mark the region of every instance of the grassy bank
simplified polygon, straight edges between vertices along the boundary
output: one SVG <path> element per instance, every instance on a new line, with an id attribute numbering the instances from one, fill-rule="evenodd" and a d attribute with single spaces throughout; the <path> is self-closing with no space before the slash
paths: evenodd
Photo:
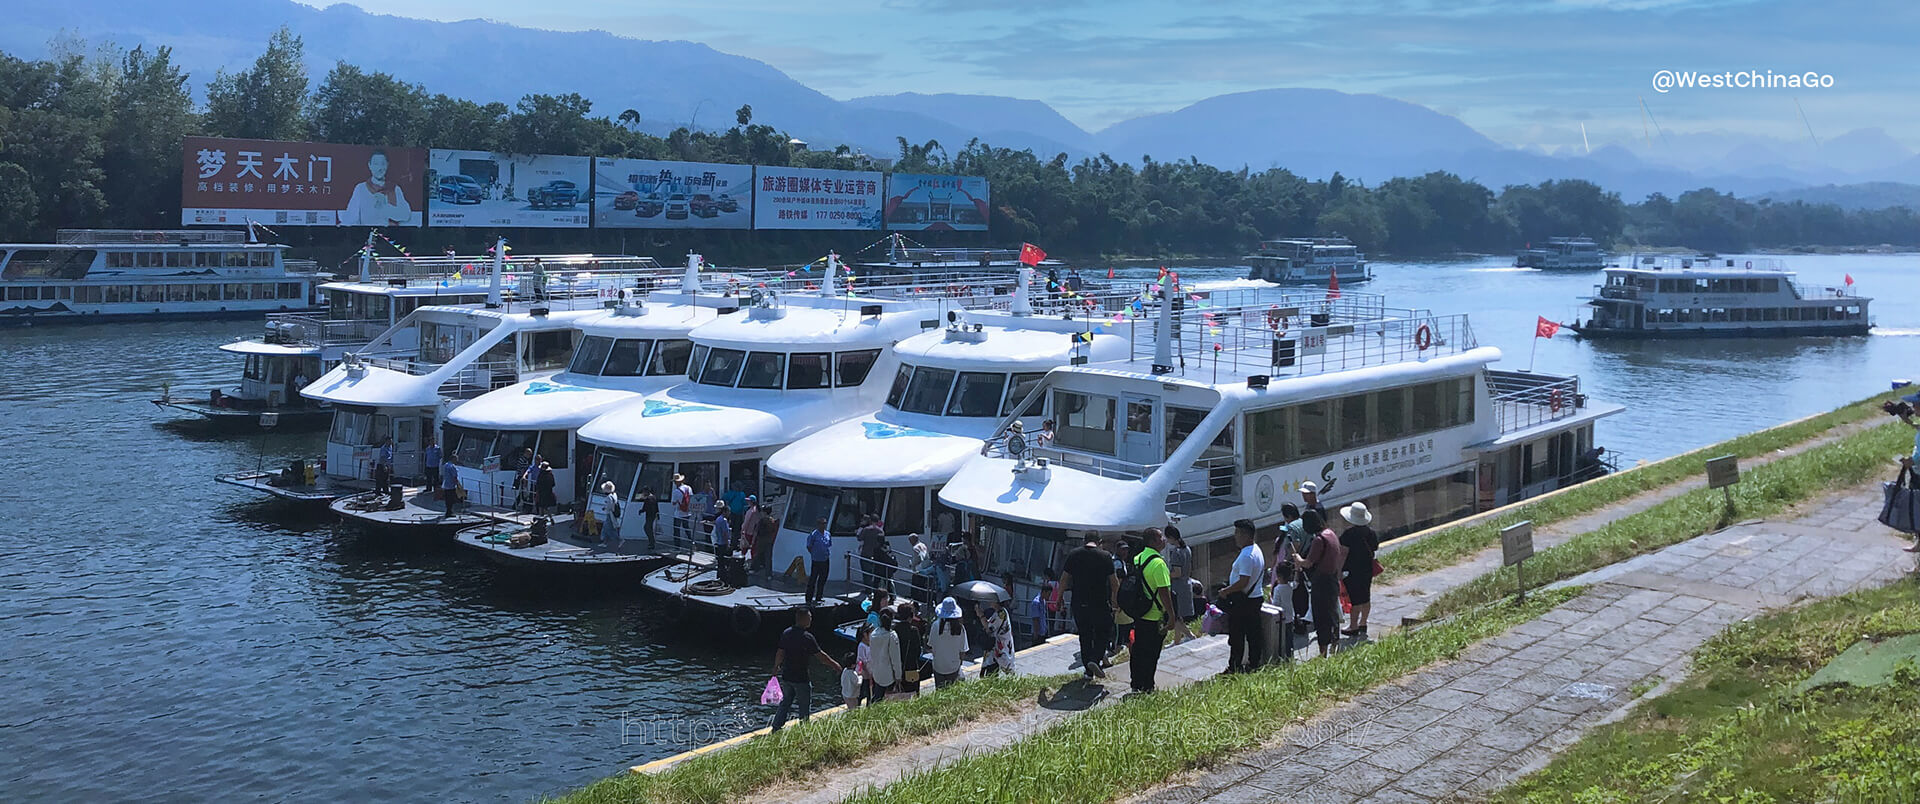
<path id="1" fill-rule="evenodd" d="M 775 784 L 792 781 L 908 741 L 946 730 L 965 722 L 1012 709 L 1035 698 L 1042 688 L 1058 688 L 1065 678 L 1033 676 L 1004 676 L 981 680 L 971 680 L 903 702 L 886 702 L 800 723 L 792 722 L 779 733 L 753 738 L 731 748 L 689 759 L 659 774 L 622 774 L 553 800 L 565 804 L 599 804 L 603 802 L 633 802 L 702 804 L 733 801 Z"/>
<path id="2" fill-rule="evenodd" d="M 1427 627 L 1395 633 L 1372 644 L 1288 667 L 1271 667 L 1256 674 L 1228 677 L 1128 699 L 1069 719 L 1006 749 L 968 757 L 849 800 L 860 802 L 966 802 L 1107 801 L 1157 785 L 1175 774 L 1260 745 L 1296 719 L 1311 716 L 1340 701 L 1457 654 L 1474 642 L 1536 617 L 1577 593 L 1569 589 L 1532 597 L 1524 604 L 1487 606 Z"/>
<path id="3" fill-rule="evenodd" d="M 1384 579 L 1425 572 L 1453 565 L 1497 543 L 1499 529 L 1523 520 L 1531 520 L 1539 527 L 1583 515 L 1638 494 L 1702 475 L 1705 458 L 1730 454 L 1746 459 L 1757 457 L 1819 437 L 1836 427 L 1884 415 L 1878 405 L 1896 395 L 1889 391 L 1825 413 L 1738 437 L 1586 483 L 1512 509 L 1494 518 L 1441 531 L 1395 550 L 1381 561 L 1386 568 Z"/>
<path id="4" fill-rule="evenodd" d="M 1728 513 L 1721 490 L 1699 488 L 1536 553 L 1524 566 L 1530 586 L 1568 578 L 1677 543 L 1728 524 L 1732 519 L 1768 516 L 1829 490 L 1854 485 L 1895 469 L 1889 456 L 1905 454 L 1911 442 L 1912 430 L 1895 421 L 1744 471 L 1740 483 L 1733 488 L 1734 511 Z M 1502 567 L 1435 597 L 1426 616 L 1441 616 L 1509 595 L 1517 584 L 1513 567 Z"/>
<path id="5" fill-rule="evenodd" d="M 1626 719 L 1594 731 L 1542 771 L 1501 792 L 1494 800 L 1512 802 L 1710 801 L 1751 802 L 1796 801 L 1920 801 L 1920 667 L 1909 677 L 1876 689 L 1832 688 L 1796 695 L 1795 686 L 1859 638 L 1920 632 L 1920 585 L 1905 580 L 1891 586 L 1859 592 L 1737 625 L 1713 639 L 1696 654 L 1693 675 L 1673 690 L 1642 705 Z"/>

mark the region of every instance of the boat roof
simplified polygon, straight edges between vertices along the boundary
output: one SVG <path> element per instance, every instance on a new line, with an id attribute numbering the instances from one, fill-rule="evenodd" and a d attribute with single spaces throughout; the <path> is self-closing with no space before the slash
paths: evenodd
<path id="1" fill-rule="evenodd" d="M 830 487 L 887 487 L 933 485 L 943 483 L 969 459 L 979 455 L 984 440 L 993 434 L 998 417 L 944 417 L 903 413 L 888 407 L 877 412 L 830 426 L 780 449 L 766 460 L 768 473 L 792 481 Z"/>
<path id="2" fill-rule="evenodd" d="M 316 356 L 321 354 L 322 349 L 319 345 L 269 343 L 259 340 L 243 340 L 223 344 L 218 347 L 221 351 L 244 355 L 257 355 L 277 357 L 306 356 Z"/>
<path id="3" fill-rule="evenodd" d="M 303 396 L 332 403 L 384 407 L 431 407 L 440 404 L 440 386 L 455 374 L 469 367 L 473 360 L 486 352 L 486 347 L 514 332 L 571 329 L 577 320 L 600 310 L 554 311 L 540 317 L 530 313 L 457 306 L 428 305 L 413 312 L 395 330 L 409 320 L 494 319 L 494 325 L 472 345 L 463 350 L 456 359 L 440 364 L 415 364 L 409 357 L 414 350 L 400 350 L 406 354 L 350 357 L 301 390 Z"/>
<path id="4" fill-rule="evenodd" d="M 1001 371 L 1042 371 L 1067 364 L 1075 352 L 1075 334 L 1092 333 L 1093 320 L 1073 320 L 1036 316 L 1016 316 L 995 312 L 970 312 L 961 314 L 958 323 L 907 338 L 894 347 L 895 354 L 905 363 L 963 370 Z M 1098 333 L 1082 353 L 1096 360 L 1116 359 L 1126 354 L 1126 342 L 1116 334 Z M 980 324 L 979 332 L 971 331 L 972 324 Z"/>
<path id="5" fill-rule="evenodd" d="M 642 452 L 713 452 L 787 444 L 847 417 L 872 410 L 872 394 L 862 387 L 795 391 L 729 388 L 685 382 L 672 388 L 617 405 L 579 428 L 579 437 L 598 446 Z"/>
<path id="6" fill-rule="evenodd" d="M 643 305 L 616 310 L 608 309 L 586 314 L 577 319 L 576 325 L 585 335 L 616 338 L 685 337 L 691 331 L 720 317 L 719 304 L 729 301 L 715 296 L 691 297 L 687 294 L 655 294 L 646 299 Z M 697 297 L 700 302 L 688 303 Z"/>
<path id="7" fill-rule="evenodd" d="M 445 418 L 451 424 L 469 428 L 504 430 L 545 430 L 576 429 L 618 405 L 684 380 L 684 376 L 620 378 L 635 381 L 630 388 L 609 387 L 606 383 L 591 382 L 608 379 L 564 373 L 547 378 L 528 380 L 481 395 L 454 408 Z"/>
<path id="8" fill-rule="evenodd" d="M 834 296 L 811 297 L 796 295 L 785 297 L 782 306 L 768 308 L 776 313 L 748 310 L 746 315 L 720 317 L 690 333 L 697 344 L 749 350 L 776 348 L 784 352 L 816 347 L 822 351 L 858 347 L 884 348 L 921 330 L 923 322 L 934 325 L 939 320 L 936 312 L 922 304 L 860 297 Z M 877 306 L 882 311 L 876 316 L 864 315 L 862 309 Z"/>

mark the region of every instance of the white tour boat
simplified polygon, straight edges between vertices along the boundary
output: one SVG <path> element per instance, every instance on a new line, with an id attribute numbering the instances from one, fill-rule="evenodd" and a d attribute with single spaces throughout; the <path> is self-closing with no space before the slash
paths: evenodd
<path id="1" fill-rule="evenodd" d="M 1849 275 L 1840 286 L 1805 287 L 1774 258 L 1650 257 L 1635 259 L 1630 267 L 1606 268 L 1603 282 L 1586 301 L 1591 308 L 1589 320 L 1571 326 L 1578 335 L 1589 338 L 1677 338 L 1866 335 L 1872 326 L 1868 308 L 1872 299 L 1857 295 Z"/>
<path id="2" fill-rule="evenodd" d="M 1551 237 L 1543 248 L 1530 246 L 1516 252 L 1515 267 L 1549 270 L 1595 270 L 1605 267 L 1606 254 L 1595 241 L 1586 237 Z"/>
<path id="3" fill-rule="evenodd" d="M 1282 284 L 1329 284 L 1336 274 L 1340 283 L 1358 283 L 1370 280 L 1373 276 L 1364 257 L 1353 243 L 1345 237 L 1286 238 L 1261 241 L 1255 253 L 1245 257 L 1250 266 L 1248 278 Z"/>
<path id="4" fill-rule="evenodd" d="M 312 262 L 286 260 L 284 245 L 250 242 L 246 232 L 226 230 L 60 230 L 51 244 L 0 244 L 0 325 L 166 318 L 252 317 L 272 311 L 305 310 L 314 305 L 313 288 L 325 278 Z"/>
<path id="5" fill-rule="evenodd" d="M 886 238 L 887 251 L 885 259 L 860 257 L 869 249 L 879 247 L 878 243 L 853 255 L 849 263 L 863 275 L 911 273 L 929 273 L 978 274 L 1000 272 L 1013 273 L 1023 265 L 1020 248 L 929 247 L 911 243 L 902 234 L 894 233 Z M 1066 264 L 1058 259 L 1044 258 L 1035 265 L 1041 270 L 1066 268 Z"/>
<path id="6" fill-rule="evenodd" d="M 991 555 L 1023 558 L 991 568 L 1013 583 L 1031 583 L 1089 535 L 1128 535 L 1177 520 L 1196 556 L 1200 578 L 1219 580 L 1232 557 L 1231 522 L 1251 518 L 1271 540 L 1284 501 L 1297 500 L 1301 483 L 1314 482 L 1328 511 L 1351 501 L 1366 501 L 1384 538 L 1392 538 L 1597 474 L 1592 448 L 1594 422 L 1623 408 L 1587 400 L 1576 378 L 1493 370 L 1499 350 L 1478 346 L 1465 316 L 1386 308 L 1368 300 L 1344 298 L 1288 305 L 1184 311 L 1177 317 L 1164 307 L 1155 325 L 1138 327 L 1129 359 L 1053 369 L 1016 414 L 1000 421 L 1000 432 L 1019 420 L 1029 433 L 1041 417 L 1057 422 L 1053 442 L 1011 453 L 1003 436 L 961 467 L 940 493 L 941 502 L 964 513 Z"/>

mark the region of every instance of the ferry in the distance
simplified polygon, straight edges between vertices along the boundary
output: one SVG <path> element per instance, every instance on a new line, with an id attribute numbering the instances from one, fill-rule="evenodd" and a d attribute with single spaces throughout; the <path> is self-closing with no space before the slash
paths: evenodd
<path id="1" fill-rule="evenodd" d="M 1607 255 L 1594 240 L 1586 237 L 1551 237 L 1544 247 L 1529 246 L 1516 252 L 1515 267 L 1549 270 L 1596 270 L 1604 267 Z"/>
<path id="2" fill-rule="evenodd" d="M 909 273 L 920 274 L 975 274 L 1017 271 L 1022 265 L 1020 248 L 928 247 L 910 243 L 902 234 L 894 233 L 883 241 L 887 248 L 885 259 L 860 256 L 869 250 L 879 247 L 879 243 L 855 253 L 848 262 L 862 275 Z M 1034 266 L 1043 271 L 1064 269 L 1068 266 L 1058 259 L 1043 258 Z"/>
<path id="3" fill-rule="evenodd" d="M 1344 236 L 1274 239 L 1261 241 L 1255 253 L 1245 257 L 1250 266 L 1248 279 L 1284 284 L 1309 284 L 1328 285 L 1336 276 L 1339 283 L 1358 283 L 1370 280 L 1373 276 L 1364 257 L 1353 243 Z"/>
<path id="4" fill-rule="evenodd" d="M 1178 521 L 1204 576 L 1221 577 L 1234 555 L 1230 525 L 1249 518 L 1271 539 L 1284 502 L 1299 500 L 1301 485 L 1311 480 L 1328 510 L 1352 501 L 1365 500 L 1387 540 L 1601 473 L 1593 443 L 1594 422 L 1623 408 L 1587 399 L 1577 378 L 1492 369 L 1500 350 L 1479 346 L 1466 317 L 1343 299 L 1290 304 L 1162 311 L 1157 328 L 1137 333 L 1130 359 L 1053 369 L 1034 393 L 1044 410 L 1003 417 L 987 454 L 969 459 L 940 492 L 941 502 L 964 513 L 991 555 L 1029 557 L 1012 580 L 1032 582 L 1086 536 L 1120 536 Z M 1042 417 L 1055 421 L 1054 439 L 1046 447 L 1005 437 L 1015 420 L 1029 433 Z"/>
<path id="5" fill-rule="evenodd" d="M 250 242 L 246 232 L 226 230 L 65 230 L 58 230 L 53 244 L 0 244 L 0 324 L 111 321 L 152 318 L 203 318 L 256 316 L 271 311 L 306 310 L 314 305 L 314 287 L 325 279 L 312 262 L 286 260 L 287 246 Z"/>
<path id="6" fill-rule="evenodd" d="M 1870 298 L 1857 295 L 1849 274 L 1840 285 L 1821 287 L 1804 286 L 1774 258 L 1667 257 L 1644 256 L 1627 267 L 1607 268 L 1594 296 L 1588 297 L 1589 319 L 1569 327 L 1583 338 L 1681 338 L 1852 335 L 1867 335 L 1872 325 L 1869 315 Z"/>

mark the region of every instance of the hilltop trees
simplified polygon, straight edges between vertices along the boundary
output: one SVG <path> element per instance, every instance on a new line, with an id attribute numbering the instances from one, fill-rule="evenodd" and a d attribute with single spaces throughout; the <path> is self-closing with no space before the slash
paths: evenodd
<path id="1" fill-rule="evenodd" d="M 1920 215 L 1905 208 L 1850 213 L 1833 206 L 1752 202 L 1706 188 L 1631 204 L 1587 181 L 1563 180 L 1495 189 L 1444 171 L 1368 184 L 1341 175 L 1312 180 L 1282 168 L 1225 170 L 1193 159 L 1121 161 L 1107 154 L 1081 159 L 996 147 L 976 139 L 953 151 L 934 139 L 916 143 L 900 136 L 890 165 L 843 145 L 821 150 L 795 144 L 789 132 L 755 119 L 752 105 L 741 105 L 725 132 L 679 128 L 662 137 L 641 132 L 638 110 L 595 116 L 592 102 L 575 93 L 526 95 L 513 104 L 454 98 L 348 62 L 336 63 L 310 92 L 301 40 L 282 28 L 248 69 L 214 75 L 204 110 L 195 113 L 187 80 L 165 48 L 86 56 L 79 42 L 62 42 L 48 60 L 26 61 L 0 53 L 0 238 L 46 237 L 62 226 L 171 226 L 179 219 L 180 138 L 190 134 L 537 153 L 985 176 L 993 184 L 988 236 L 956 235 L 948 241 L 1038 242 L 1059 255 L 1238 255 L 1264 237 L 1344 234 L 1368 251 L 1402 255 L 1502 252 L 1556 235 L 1588 235 L 1610 246 L 1673 245 L 1720 251 L 1791 245 L 1915 244 L 1920 238 Z M 805 249 L 809 258 L 840 240 L 831 232 L 785 239 L 774 233 L 642 234 L 650 244 L 706 238 L 728 251 L 774 256 L 781 249 Z M 541 244 L 580 248 L 601 232 L 527 232 Z M 328 234 L 306 230 L 308 240 L 327 240 Z"/>

